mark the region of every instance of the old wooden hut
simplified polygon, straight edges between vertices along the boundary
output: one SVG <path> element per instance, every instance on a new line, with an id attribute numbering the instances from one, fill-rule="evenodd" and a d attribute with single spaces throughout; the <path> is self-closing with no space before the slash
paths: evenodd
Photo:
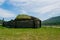
<path id="1" fill-rule="evenodd" d="M 41 20 L 32 16 L 26 15 L 21 15 L 23 14 L 19 15 L 13 20 L 11 20 L 7 22 L 3 22 L 3 25 L 7 27 L 14 28 L 37 28 L 41 27 Z"/>

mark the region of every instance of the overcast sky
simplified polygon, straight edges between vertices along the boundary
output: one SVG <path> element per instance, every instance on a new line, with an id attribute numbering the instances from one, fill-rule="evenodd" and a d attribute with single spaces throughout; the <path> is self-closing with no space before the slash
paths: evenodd
<path id="1" fill-rule="evenodd" d="M 42 20 L 45 20 L 52 17 L 59 16 L 60 16 L 60 0 L 0 0 L 0 19 L 5 18 L 5 20 L 8 20 L 13 19 L 19 14 L 25 14 L 33 16 L 38 18 Z"/>

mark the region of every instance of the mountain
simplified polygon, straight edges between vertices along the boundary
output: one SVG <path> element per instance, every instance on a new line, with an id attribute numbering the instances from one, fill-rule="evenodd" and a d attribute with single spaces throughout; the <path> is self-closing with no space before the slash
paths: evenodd
<path id="1" fill-rule="evenodd" d="M 58 17 L 53 17 L 43 21 L 42 24 L 43 25 L 60 25 L 60 16 L 56 16 Z"/>

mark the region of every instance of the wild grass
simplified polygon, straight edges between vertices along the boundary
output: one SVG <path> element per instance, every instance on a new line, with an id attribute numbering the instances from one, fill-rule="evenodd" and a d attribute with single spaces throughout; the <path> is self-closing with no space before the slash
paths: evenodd
<path id="1" fill-rule="evenodd" d="M 60 40 L 60 28 L 57 28 L 47 27 L 35 28 L 36 29 L 32 28 L 7 28 L 0 26 L 0 40 Z"/>

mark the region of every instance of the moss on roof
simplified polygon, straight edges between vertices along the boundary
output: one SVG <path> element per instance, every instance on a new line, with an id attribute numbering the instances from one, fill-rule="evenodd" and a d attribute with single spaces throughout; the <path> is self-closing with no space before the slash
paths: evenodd
<path id="1" fill-rule="evenodd" d="M 25 14 L 21 14 L 17 16 L 16 19 L 31 19 L 31 17 Z"/>

